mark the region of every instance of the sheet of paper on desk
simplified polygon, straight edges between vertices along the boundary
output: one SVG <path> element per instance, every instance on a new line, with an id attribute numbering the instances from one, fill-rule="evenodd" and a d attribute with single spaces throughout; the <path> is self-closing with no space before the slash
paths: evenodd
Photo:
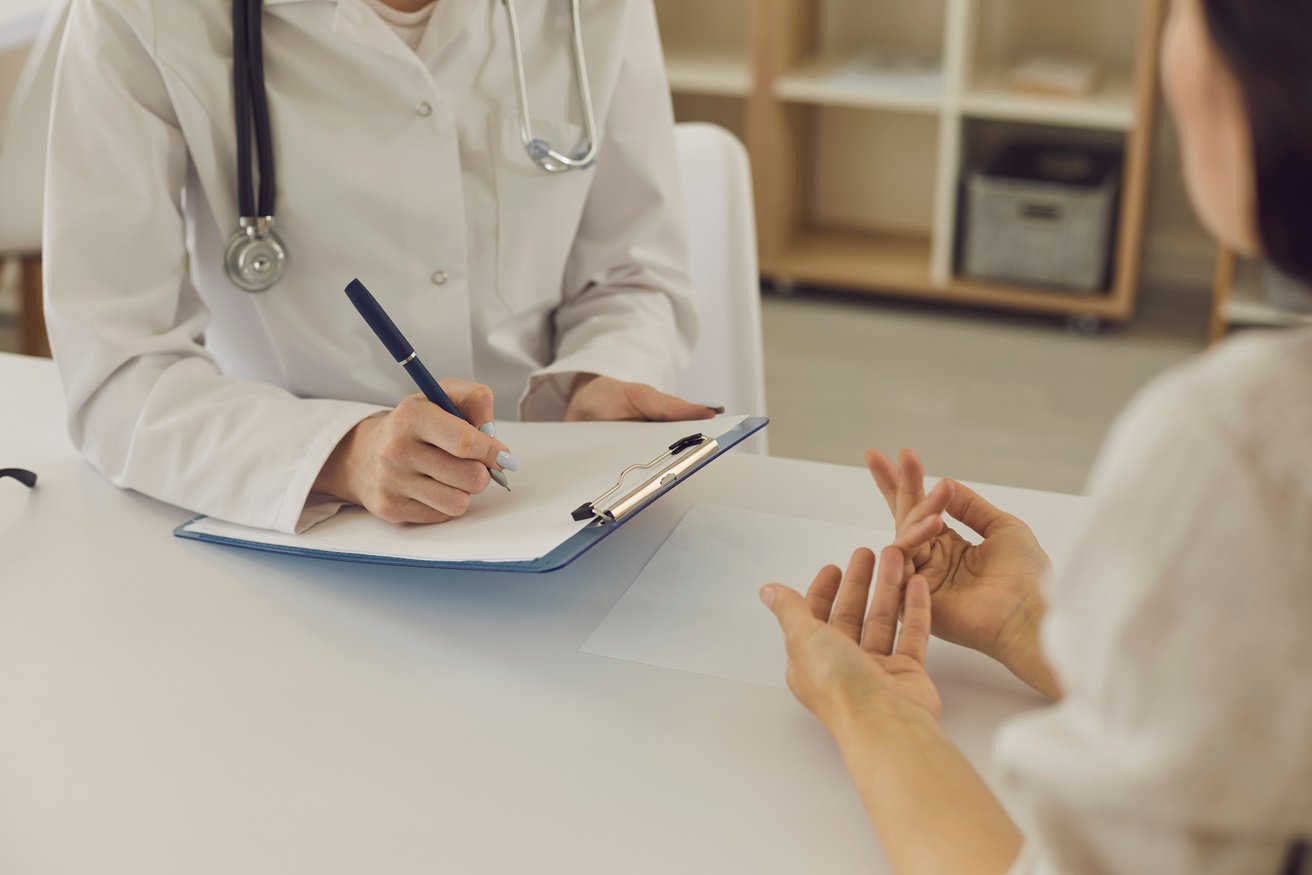
<path id="1" fill-rule="evenodd" d="M 804 592 L 820 568 L 830 563 L 845 567 L 853 551 L 862 546 L 877 551 L 892 541 L 892 533 L 868 528 L 801 519 L 713 505 L 694 506 L 609 615 L 581 649 L 584 653 L 766 685 L 785 686 L 785 661 L 782 635 L 776 621 L 756 595 L 763 584 L 778 581 Z"/>
<path id="2" fill-rule="evenodd" d="M 588 524 L 572 521 L 571 511 L 610 489 L 621 471 L 632 464 L 649 462 L 673 442 L 697 432 L 718 436 L 742 423 L 746 417 L 732 416 L 705 423 L 498 423 L 499 437 L 520 458 L 521 471 L 509 475 L 513 492 L 509 493 L 494 484 L 475 500 L 468 516 L 435 527 L 395 527 L 358 508 L 351 508 L 297 536 L 251 529 L 208 518 L 192 525 L 192 529 L 205 534 L 310 550 L 435 561 L 511 562 L 540 559 Z M 626 484 L 634 486 L 641 481 L 632 478 Z"/>
<path id="3" fill-rule="evenodd" d="M 843 567 L 858 546 L 878 551 L 894 539 L 891 532 L 710 505 L 698 505 L 692 509 L 582 648 L 583 653 L 763 685 L 785 687 L 785 650 L 777 621 L 759 601 L 758 590 L 767 582 L 782 582 L 804 592 L 820 568 L 830 563 Z M 985 688 L 1033 697 L 1033 693 L 999 664 L 978 653 L 935 639 L 929 644 L 928 671 L 946 695 L 951 685 L 957 703 L 963 688 Z"/>

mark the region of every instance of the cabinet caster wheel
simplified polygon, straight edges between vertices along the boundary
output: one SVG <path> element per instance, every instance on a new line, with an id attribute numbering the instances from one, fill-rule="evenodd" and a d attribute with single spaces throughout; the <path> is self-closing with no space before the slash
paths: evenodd
<path id="1" fill-rule="evenodd" d="M 1086 314 L 1080 314 L 1068 317 L 1067 324 L 1068 330 L 1072 333 L 1084 337 L 1095 337 L 1100 333 L 1102 326 L 1102 320 L 1098 317 Z"/>

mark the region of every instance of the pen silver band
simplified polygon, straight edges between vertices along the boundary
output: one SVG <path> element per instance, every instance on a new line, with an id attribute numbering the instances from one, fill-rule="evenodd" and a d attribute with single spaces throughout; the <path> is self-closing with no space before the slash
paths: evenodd
<path id="1" fill-rule="evenodd" d="M 417 351 L 412 351 L 412 353 L 404 360 L 398 363 L 403 367 L 407 365 L 417 358 Z"/>

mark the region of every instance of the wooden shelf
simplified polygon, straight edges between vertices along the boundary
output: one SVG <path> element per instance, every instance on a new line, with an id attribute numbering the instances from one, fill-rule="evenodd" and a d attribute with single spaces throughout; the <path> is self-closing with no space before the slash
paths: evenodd
<path id="1" fill-rule="evenodd" d="M 908 291 L 927 291 L 934 288 L 931 276 L 931 239 L 926 235 L 876 234 L 840 231 L 807 231 L 798 235 L 791 246 L 765 266 L 768 273 L 823 285 L 856 289 L 869 288 Z"/>
<path id="2" fill-rule="evenodd" d="M 1125 304 L 1108 294 L 1085 295 L 959 278 L 936 282 L 931 273 L 932 240 L 926 235 L 872 234 L 857 232 L 807 230 L 796 236 L 794 245 L 764 266 L 766 272 L 782 278 L 800 279 L 838 291 L 966 305 L 1056 315 L 1081 315 L 1113 320 L 1126 318 Z"/>
<path id="3" fill-rule="evenodd" d="M 679 120 L 725 123 L 740 134 L 751 154 L 762 274 L 782 281 L 871 294 L 1118 321 L 1132 318 L 1137 301 L 1157 105 L 1159 40 L 1168 0 L 1117 0 L 1112 4 L 1087 4 L 1075 13 L 1049 0 L 795 0 L 657 0 Z M 961 175 L 972 163 L 1007 141 L 1042 136 L 1121 151 L 1124 161 L 1109 291 L 1096 296 L 955 278 L 954 255 L 961 246 Z M 1015 91 L 1004 74 L 1014 60 L 1046 51 L 1090 58 L 1108 72 L 1096 93 L 1085 97 L 1048 97 Z"/>
<path id="4" fill-rule="evenodd" d="M 928 83 L 921 77 L 904 77 L 896 75 L 869 73 L 848 69 L 851 59 L 846 57 L 824 57 L 810 60 L 775 82 L 774 93 L 780 101 L 828 106 L 933 113 L 942 111 L 945 97 L 943 81 Z"/>
<path id="5" fill-rule="evenodd" d="M 738 98 L 746 98 L 753 92 L 753 77 L 749 59 L 744 55 L 737 55 L 728 51 L 702 50 L 671 50 L 666 53 L 667 70 L 672 91 L 678 94 L 686 94 Z"/>
<path id="6" fill-rule="evenodd" d="M 1104 79 L 1098 91 L 1083 97 L 1060 97 L 1023 93 L 1012 88 L 1002 73 L 984 74 L 967 86 L 961 98 L 962 113 L 969 117 L 1107 130 L 1128 131 L 1136 125 L 1137 117 L 1135 84 L 1128 76 L 1113 75 Z"/>

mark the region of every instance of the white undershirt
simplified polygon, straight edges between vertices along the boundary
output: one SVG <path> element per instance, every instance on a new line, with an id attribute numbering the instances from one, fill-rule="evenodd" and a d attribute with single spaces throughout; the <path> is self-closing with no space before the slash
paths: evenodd
<path id="1" fill-rule="evenodd" d="M 412 50 L 417 52 L 422 41 L 437 4 L 436 0 L 414 12 L 405 12 L 395 9 L 381 0 L 363 0 L 386 24 L 388 24 Z"/>

